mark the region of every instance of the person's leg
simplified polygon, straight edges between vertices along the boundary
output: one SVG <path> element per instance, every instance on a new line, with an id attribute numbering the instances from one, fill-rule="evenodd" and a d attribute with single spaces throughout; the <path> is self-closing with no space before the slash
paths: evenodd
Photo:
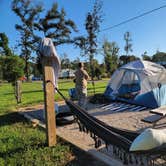
<path id="1" fill-rule="evenodd" d="M 83 90 L 82 88 L 81 101 L 80 99 L 81 103 L 81 106 L 86 109 L 87 105 L 86 107 L 87 101 L 86 97 L 87 99 L 87 89 L 85 87 Z"/>
<path id="2" fill-rule="evenodd" d="M 76 86 L 76 93 L 78 101 L 78 105 L 81 106 L 81 95 L 82 89 L 78 86 Z"/>
<path id="3" fill-rule="evenodd" d="M 87 88 L 83 88 L 78 86 L 76 86 L 76 91 L 78 100 L 78 104 L 81 108 L 82 107 L 86 109 L 86 108 L 87 100 L 86 102 L 87 98 L 86 100 L 87 94 Z"/>

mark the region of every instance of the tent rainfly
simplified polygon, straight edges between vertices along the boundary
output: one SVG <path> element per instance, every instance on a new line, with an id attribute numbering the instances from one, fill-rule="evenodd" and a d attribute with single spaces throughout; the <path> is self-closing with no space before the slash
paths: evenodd
<path id="1" fill-rule="evenodd" d="M 108 98 L 112 100 L 118 100 L 123 101 L 134 104 L 145 106 L 151 108 L 156 108 L 161 106 L 166 105 L 166 69 L 158 64 L 147 61 L 138 60 L 129 63 L 121 67 L 115 71 L 110 80 L 105 91 L 104 95 Z"/>

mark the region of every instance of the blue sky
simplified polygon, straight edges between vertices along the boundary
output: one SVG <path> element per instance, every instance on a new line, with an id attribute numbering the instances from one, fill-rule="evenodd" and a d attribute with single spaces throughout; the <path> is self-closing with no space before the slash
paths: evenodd
<path id="1" fill-rule="evenodd" d="M 101 32 L 98 36 L 100 46 L 106 37 L 109 41 L 115 41 L 120 48 L 120 54 L 124 54 L 124 47 L 125 43 L 123 38 L 124 32 L 129 31 L 131 35 L 133 46 L 133 54 L 139 56 L 146 50 L 149 55 L 153 55 L 157 50 L 161 51 L 166 52 L 166 20 L 165 22 L 166 14 L 166 7 L 155 12 L 150 14 L 128 23 L 122 25 L 113 29 L 107 31 Z M 101 25 L 101 29 L 106 28 L 143 13 L 166 4 L 166 0 L 107 0 L 103 0 L 103 22 Z M 94 0 L 53 0 L 45 1 L 43 0 L 44 6 L 46 10 L 51 7 L 52 2 L 58 2 L 59 8 L 64 8 L 67 14 L 67 18 L 71 18 L 76 24 L 78 28 L 79 33 L 72 35 L 74 36 L 86 33 L 84 27 L 85 19 L 87 12 L 91 10 L 93 6 Z M 0 32 L 5 32 L 9 39 L 10 43 L 10 47 L 14 47 L 18 39 L 19 41 L 19 33 L 15 29 L 15 24 L 19 23 L 19 19 L 11 10 L 11 0 L 0 0 L 0 19 L 1 23 L 0 28 Z M 57 48 L 58 54 L 60 55 L 66 53 L 71 60 L 73 60 L 80 56 L 80 50 L 71 45 L 63 45 Z M 102 63 L 103 58 L 102 54 L 95 57 Z M 85 60 L 85 58 L 81 58 L 81 60 Z"/>

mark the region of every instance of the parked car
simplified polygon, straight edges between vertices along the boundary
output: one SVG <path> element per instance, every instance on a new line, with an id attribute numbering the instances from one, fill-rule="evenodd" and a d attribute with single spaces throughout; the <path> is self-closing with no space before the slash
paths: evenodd
<path id="1" fill-rule="evenodd" d="M 39 81 L 43 79 L 40 77 L 32 77 L 32 81 Z"/>

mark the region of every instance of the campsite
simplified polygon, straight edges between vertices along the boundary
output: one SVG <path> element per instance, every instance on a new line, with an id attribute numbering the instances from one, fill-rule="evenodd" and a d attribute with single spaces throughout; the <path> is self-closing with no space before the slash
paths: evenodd
<path id="1" fill-rule="evenodd" d="M 0 166 L 32 166 L 48 165 L 54 166 L 166 166 L 166 48 L 165 44 L 166 24 L 163 20 L 166 16 L 166 4 L 161 0 L 141 0 L 137 2 L 130 0 L 107 1 L 103 0 L 79 1 L 53 0 L 46 1 L 40 0 L 12 0 L 8 1 L 2 0 L 0 4 L 0 19 L 2 23 L 0 27 Z"/>

